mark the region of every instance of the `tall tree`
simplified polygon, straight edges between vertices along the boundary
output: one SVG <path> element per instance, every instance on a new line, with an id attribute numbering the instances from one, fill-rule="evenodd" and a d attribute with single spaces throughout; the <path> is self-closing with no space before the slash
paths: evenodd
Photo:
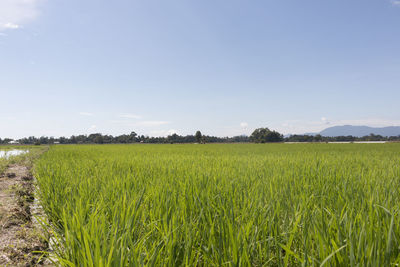
<path id="1" fill-rule="evenodd" d="M 250 137 L 250 140 L 253 142 L 257 143 L 276 142 L 282 142 L 283 140 L 283 135 L 275 131 L 272 131 L 267 128 L 259 128 L 255 130 L 254 131 Z"/>
<path id="2" fill-rule="evenodd" d="M 196 141 L 199 143 L 202 141 L 202 135 L 200 131 L 197 131 L 195 134 Z"/>

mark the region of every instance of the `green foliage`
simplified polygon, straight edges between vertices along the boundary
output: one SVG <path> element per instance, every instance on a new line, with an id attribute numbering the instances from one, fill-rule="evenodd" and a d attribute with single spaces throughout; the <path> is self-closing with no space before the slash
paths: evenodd
<path id="1" fill-rule="evenodd" d="M 276 144 L 260 145 L 244 144 L 220 145 L 163 145 L 55 146 L 42 156 L 35 169 L 41 203 L 50 220 L 48 227 L 52 229 L 57 240 L 53 248 L 59 264 L 66 266 L 299 266 L 397 266 L 400 262 L 400 219 L 399 214 L 400 192 L 400 144 Z"/>
<path id="2" fill-rule="evenodd" d="M 275 131 L 272 131 L 267 128 L 259 128 L 255 130 L 254 131 L 250 137 L 250 140 L 253 142 L 258 143 L 277 142 L 282 142 L 283 140 L 283 135 Z"/>
<path id="3" fill-rule="evenodd" d="M 203 142 L 202 141 L 202 135 L 200 131 L 196 131 L 195 136 L 197 143 Z"/>

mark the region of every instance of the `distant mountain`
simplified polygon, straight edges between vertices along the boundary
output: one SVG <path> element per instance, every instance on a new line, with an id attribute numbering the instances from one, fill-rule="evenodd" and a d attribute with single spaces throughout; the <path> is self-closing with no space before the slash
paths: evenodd
<path id="1" fill-rule="evenodd" d="M 345 125 L 343 126 L 336 126 L 330 127 L 324 130 L 319 133 L 323 136 L 328 136 L 332 137 L 337 136 L 346 136 L 351 135 L 356 137 L 360 137 L 372 134 L 386 136 L 399 136 L 400 134 L 400 126 L 393 126 L 377 128 L 378 127 L 360 126 Z"/>

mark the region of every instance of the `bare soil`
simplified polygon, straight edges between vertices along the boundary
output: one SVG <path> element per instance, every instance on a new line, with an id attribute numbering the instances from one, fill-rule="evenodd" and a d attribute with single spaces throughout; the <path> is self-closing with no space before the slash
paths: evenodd
<path id="1" fill-rule="evenodd" d="M 37 251 L 46 251 L 48 245 L 42 234 L 39 226 L 34 217 L 36 214 L 31 213 L 38 212 L 38 208 L 34 208 L 34 191 L 33 178 L 28 167 L 19 164 L 9 166 L 5 173 L 0 176 L 0 266 L 35 266 L 44 264 L 44 258 L 41 258 L 42 253 Z"/>

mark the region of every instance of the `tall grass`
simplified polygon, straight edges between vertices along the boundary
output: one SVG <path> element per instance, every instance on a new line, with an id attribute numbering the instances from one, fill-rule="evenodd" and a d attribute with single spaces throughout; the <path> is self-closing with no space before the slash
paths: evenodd
<path id="1" fill-rule="evenodd" d="M 56 146 L 42 156 L 35 169 L 41 203 L 50 220 L 48 227 L 52 229 L 57 240 L 54 253 L 60 264 L 67 266 L 318 266 L 388 266 L 400 263 L 400 144 L 306 144 L 226 145 L 148 145 Z"/>

